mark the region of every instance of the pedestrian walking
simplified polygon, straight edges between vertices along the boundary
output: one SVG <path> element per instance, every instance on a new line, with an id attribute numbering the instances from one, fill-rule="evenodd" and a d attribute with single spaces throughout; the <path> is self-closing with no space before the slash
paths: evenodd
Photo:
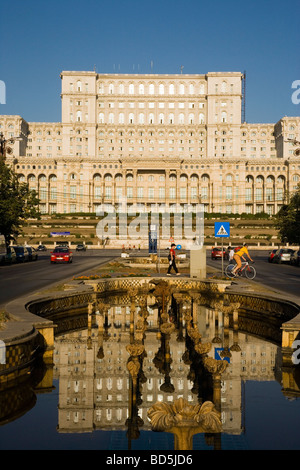
<path id="1" fill-rule="evenodd" d="M 176 265 L 176 256 L 175 249 L 176 245 L 173 243 L 172 242 L 168 257 L 169 263 L 167 274 L 169 277 L 171 274 L 171 269 L 173 268 L 177 276 L 181 274 L 179 273 Z"/>

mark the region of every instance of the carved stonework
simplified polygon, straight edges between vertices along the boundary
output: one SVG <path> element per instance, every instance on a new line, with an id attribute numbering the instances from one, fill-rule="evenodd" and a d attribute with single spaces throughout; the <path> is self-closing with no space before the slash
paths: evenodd
<path id="1" fill-rule="evenodd" d="M 222 374 L 226 369 L 228 365 L 228 362 L 223 360 L 218 360 L 208 357 L 210 358 L 205 358 L 203 362 L 205 364 L 204 365 L 209 372 L 213 374 Z"/>
<path id="2" fill-rule="evenodd" d="M 212 344 L 210 342 L 206 343 L 202 343 L 200 342 L 194 346 L 195 351 L 199 354 L 204 355 L 202 354 L 206 354 L 211 350 Z"/>
<path id="3" fill-rule="evenodd" d="M 158 402 L 148 410 L 148 416 L 151 422 L 153 431 L 164 431 L 173 433 L 175 437 L 175 450 L 192 450 L 192 439 L 194 434 L 205 432 L 212 433 L 218 433 L 222 430 L 220 415 L 212 402 L 207 401 L 202 404 L 192 405 L 187 402 L 187 400 L 181 398 L 170 404 L 168 403 Z"/>
<path id="4" fill-rule="evenodd" d="M 126 349 L 130 356 L 140 356 L 144 351 L 145 350 L 144 345 L 136 343 L 137 344 L 130 344 L 126 346 Z"/>
<path id="5" fill-rule="evenodd" d="M 162 333 L 170 335 L 175 329 L 175 325 L 171 323 L 163 323 L 160 327 L 160 329 Z"/>

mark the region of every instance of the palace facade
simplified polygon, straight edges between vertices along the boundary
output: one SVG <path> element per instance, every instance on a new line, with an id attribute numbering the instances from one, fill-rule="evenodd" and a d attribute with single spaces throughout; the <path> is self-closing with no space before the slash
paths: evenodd
<path id="1" fill-rule="evenodd" d="M 0 115 L 0 130 L 5 138 L 20 137 L 13 146 L 13 153 L 6 158 L 8 164 L 13 165 L 21 180 L 29 183 L 30 187 L 38 192 L 42 214 L 95 212 L 102 203 L 112 208 L 121 200 L 125 200 L 129 207 L 137 204 L 141 211 L 147 210 L 150 205 L 172 211 L 175 206 L 203 204 L 206 212 L 239 213 L 261 213 L 275 214 L 283 204 L 287 202 L 300 180 L 300 157 L 296 155 L 293 140 L 300 140 L 300 117 L 284 117 L 276 123 L 264 124 L 251 124 L 243 121 L 243 73 L 223 73 L 160 75 L 99 74 L 95 72 L 61 72 L 61 92 L 62 114 L 61 122 L 27 122 L 22 116 Z"/>

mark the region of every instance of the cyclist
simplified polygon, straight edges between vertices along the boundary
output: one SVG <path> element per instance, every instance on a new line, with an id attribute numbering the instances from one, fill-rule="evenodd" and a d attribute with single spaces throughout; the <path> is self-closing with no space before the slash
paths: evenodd
<path id="1" fill-rule="evenodd" d="M 236 265 L 232 270 L 232 275 L 234 275 L 235 276 L 237 271 L 241 268 L 241 258 L 246 261 L 245 257 L 243 256 L 247 256 L 248 257 L 250 261 L 254 262 L 250 255 L 248 251 L 248 244 L 246 243 L 244 243 L 242 248 L 237 251 L 234 255 L 233 257 L 237 264 Z"/>

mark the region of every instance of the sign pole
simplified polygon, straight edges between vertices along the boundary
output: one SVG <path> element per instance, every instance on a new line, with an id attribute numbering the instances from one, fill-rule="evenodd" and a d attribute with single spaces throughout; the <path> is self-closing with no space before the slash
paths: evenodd
<path id="1" fill-rule="evenodd" d="M 224 269 L 224 259 L 223 244 L 223 237 L 222 240 L 222 275 L 223 277 Z"/>

